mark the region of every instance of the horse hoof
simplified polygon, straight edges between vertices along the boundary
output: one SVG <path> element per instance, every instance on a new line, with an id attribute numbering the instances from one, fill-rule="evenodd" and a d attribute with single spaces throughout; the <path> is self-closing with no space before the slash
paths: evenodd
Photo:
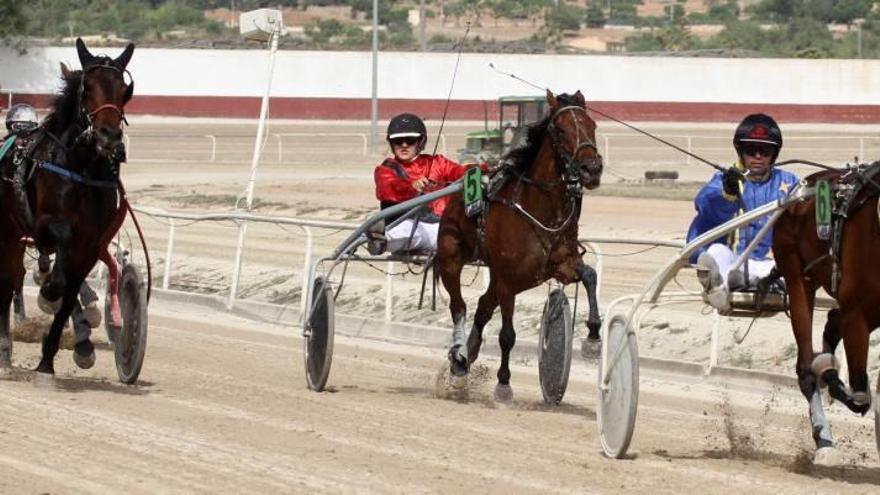
<path id="1" fill-rule="evenodd" d="M 508 384 L 500 384 L 500 383 L 496 385 L 494 393 L 494 398 L 496 402 L 504 404 L 508 404 L 512 403 L 513 399 L 513 392 L 511 386 Z"/>
<path id="2" fill-rule="evenodd" d="M 14 373 L 12 367 L 4 367 L 0 366 L 0 380 L 10 380 L 14 378 Z"/>
<path id="3" fill-rule="evenodd" d="M 824 373 L 832 369 L 836 370 L 839 369 L 839 363 L 832 353 L 824 353 L 816 355 L 811 365 L 811 371 L 822 384 L 823 387 L 825 385 L 821 378 Z"/>
<path id="4" fill-rule="evenodd" d="M 58 298 L 57 300 L 53 301 L 49 301 L 43 297 L 42 293 L 39 295 L 37 300 L 38 306 L 44 313 L 52 315 L 56 314 L 61 308 L 62 304 L 62 298 Z"/>
<path id="5" fill-rule="evenodd" d="M 0 338 L 0 368 L 12 368 L 11 358 L 13 347 L 13 340 L 9 336 L 4 338 Z"/>
<path id="6" fill-rule="evenodd" d="M 852 391 L 851 398 L 852 405 L 848 405 L 852 411 L 863 416 L 871 409 L 871 396 L 869 392 L 865 391 L 858 391 L 853 393 Z"/>
<path id="7" fill-rule="evenodd" d="M 75 345 L 74 348 L 73 358 L 76 365 L 81 369 L 89 369 L 94 366 L 96 359 L 94 348 L 90 341 L 86 340 Z"/>
<path id="8" fill-rule="evenodd" d="M 454 346 L 449 352 L 448 357 L 450 364 L 450 373 L 452 377 L 466 377 L 468 373 L 468 365 L 467 358 L 461 354 L 461 346 Z"/>
<path id="9" fill-rule="evenodd" d="M 83 310 L 83 314 L 86 319 L 88 324 L 90 328 L 94 329 L 99 327 L 102 321 L 102 312 L 94 301 L 86 306 Z"/>
<path id="10" fill-rule="evenodd" d="M 54 377 L 54 372 L 42 372 L 38 370 L 33 376 L 33 383 L 37 386 L 43 388 L 54 388 L 55 384 Z"/>
<path id="11" fill-rule="evenodd" d="M 601 349 L 601 339 L 594 339 L 587 337 L 582 342 L 581 350 L 581 354 L 584 359 L 591 360 L 595 360 L 600 357 Z"/>
<path id="12" fill-rule="evenodd" d="M 814 465 L 821 466 L 838 466 L 842 464 L 842 456 L 836 447 L 823 447 L 817 449 L 815 452 L 813 461 Z"/>

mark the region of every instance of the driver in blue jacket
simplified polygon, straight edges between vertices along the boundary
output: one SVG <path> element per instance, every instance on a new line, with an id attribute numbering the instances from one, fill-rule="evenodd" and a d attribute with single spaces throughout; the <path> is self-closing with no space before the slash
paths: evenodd
<path id="1" fill-rule="evenodd" d="M 718 172 L 701 188 L 694 201 L 697 214 L 690 226 L 687 236 L 689 242 L 706 232 L 732 219 L 737 215 L 785 197 L 800 181 L 793 173 L 773 167 L 783 144 L 781 131 L 774 119 L 762 113 L 747 115 L 735 130 L 733 142 L 739 160 L 725 172 Z M 696 262 L 698 279 L 703 286 L 707 302 L 720 311 L 727 311 L 730 306 L 730 290 L 752 284 L 769 275 L 775 264 L 771 256 L 772 232 L 765 236 L 749 256 L 748 265 L 748 285 L 744 278 L 744 267 L 731 271 L 736 259 L 767 221 L 767 217 L 761 217 L 694 253 L 691 262 Z"/>

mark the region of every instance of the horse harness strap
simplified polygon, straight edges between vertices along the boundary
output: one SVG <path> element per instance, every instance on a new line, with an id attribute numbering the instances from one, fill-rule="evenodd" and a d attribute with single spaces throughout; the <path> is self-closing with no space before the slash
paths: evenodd
<path id="1" fill-rule="evenodd" d="M 582 142 L 579 132 L 574 151 L 568 152 L 562 144 L 556 130 L 555 120 L 561 113 L 586 110 L 576 106 L 567 106 L 557 110 L 550 118 L 548 129 L 555 156 L 556 162 L 562 164 L 559 179 L 545 182 L 532 179 L 503 161 L 490 181 L 487 196 L 487 206 L 478 217 L 478 244 L 475 250 L 484 252 L 485 217 L 492 202 L 497 202 L 511 209 L 530 223 L 552 237 L 548 240 L 539 234 L 538 238 L 545 252 L 545 257 L 549 262 L 549 254 L 558 242 L 560 233 L 569 226 L 579 210 L 578 203 L 584 192 L 576 171 L 572 170 L 576 155 L 583 149 L 590 147 L 597 150 L 595 143 L 590 138 Z M 549 226 L 524 209 L 518 201 L 498 196 L 505 183 L 510 179 L 512 175 L 518 179 L 512 196 L 518 197 L 523 184 L 535 187 L 545 193 L 551 193 L 557 186 L 564 185 L 569 201 L 569 212 L 561 224 Z"/>
<path id="2" fill-rule="evenodd" d="M 16 141 L 16 135 L 11 135 L 6 139 L 0 147 L 0 161 L 4 157 L 7 152 L 12 148 Z"/>
<path id="3" fill-rule="evenodd" d="M 804 270 L 806 273 L 820 262 L 827 258 L 831 260 L 832 267 L 831 284 L 831 296 L 837 298 L 838 287 L 842 274 L 839 255 L 842 242 L 843 229 L 850 213 L 860 207 L 871 198 L 876 197 L 880 194 L 880 185 L 877 181 L 880 177 L 880 162 L 876 162 L 870 165 L 862 165 L 852 169 L 842 176 L 833 188 L 834 193 L 833 198 L 831 238 L 828 253 L 810 262 Z"/>
<path id="4" fill-rule="evenodd" d="M 115 189 L 118 187 L 118 180 L 100 180 L 89 178 L 55 164 L 47 162 L 38 162 L 35 168 L 37 168 L 45 170 L 61 176 L 73 182 L 80 183 L 87 186 Z"/>

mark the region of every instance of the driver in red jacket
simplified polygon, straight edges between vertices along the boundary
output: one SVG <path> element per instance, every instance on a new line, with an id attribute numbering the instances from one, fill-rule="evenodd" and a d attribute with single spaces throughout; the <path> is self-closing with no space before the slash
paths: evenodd
<path id="1" fill-rule="evenodd" d="M 426 124 L 417 116 L 407 112 L 394 117 L 388 125 L 387 137 L 393 156 L 383 161 L 374 171 L 377 198 L 383 209 L 414 198 L 424 192 L 443 188 L 464 175 L 467 168 L 441 155 L 421 154 L 427 142 Z M 440 218 L 451 197 L 447 196 L 430 203 L 430 211 L 416 218 L 408 218 L 385 230 L 387 249 L 392 252 L 403 250 L 418 251 L 434 251 L 436 247 Z M 396 218 L 387 218 L 386 223 L 391 224 Z"/>

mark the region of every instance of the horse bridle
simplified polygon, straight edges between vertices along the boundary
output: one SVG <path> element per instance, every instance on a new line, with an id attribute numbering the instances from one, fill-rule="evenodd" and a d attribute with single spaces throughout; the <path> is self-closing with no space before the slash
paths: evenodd
<path id="1" fill-rule="evenodd" d="M 125 84 L 125 75 L 128 74 L 130 82 L 125 85 L 130 88 L 134 82 L 130 72 L 126 69 L 120 69 L 109 59 L 105 59 L 89 65 L 83 68 L 78 91 L 79 122 L 85 126 L 83 131 L 78 135 L 74 142 L 78 143 L 92 138 L 94 134 L 94 119 L 100 112 L 110 110 L 115 111 L 120 118 L 121 123 L 128 125 L 123 108 L 111 103 L 102 104 L 92 111 L 88 111 L 83 103 L 83 98 L 85 91 L 84 84 L 86 76 L 90 71 L 102 68 L 110 69 L 119 73 Z"/>
<path id="2" fill-rule="evenodd" d="M 578 203 L 583 193 L 583 188 L 575 158 L 582 149 L 590 147 L 598 152 L 598 148 L 593 140 L 585 136 L 585 141 L 581 142 L 580 127 L 576 123 L 576 144 L 572 153 L 567 150 L 561 138 L 562 131 L 556 124 L 556 119 L 564 112 L 582 111 L 587 116 L 586 110 L 580 106 L 569 105 L 556 110 L 550 118 L 547 130 L 550 135 L 558 168 L 561 162 L 560 178 L 555 180 L 542 182 L 531 179 L 517 172 L 518 184 L 513 196 L 518 196 L 519 184 L 526 183 L 537 187 L 544 191 L 549 191 L 559 184 L 565 184 L 567 194 L 569 198 L 569 212 L 565 220 L 556 226 L 547 226 L 523 208 L 517 200 L 495 199 L 518 213 L 530 222 L 546 232 L 554 235 L 566 228 L 580 209 Z M 575 123 L 579 121 L 575 118 Z"/>
<path id="3" fill-rule="evenodd" d="M 556 124 L 557 118 L 565 112 L 581 112 L 588 118 L 588 114 L 582 106 L 569 105 L 556 110 L 550 119 L 548 129 L 557 158 L 557 162 L 562 164 L 560 175 L 570 195 L 578 197 L 583 194 L 579 171 L 576 165 L 576 158 L 580 151 L 586 148 L 593 148 L 598 155 L 598 147 L 594 141 L 585 135 L 585 141 L 581 141 L 580 125 L 578 119 L 574 117 L 576 143 L 573 151 L 569 152 L 562 141 L 563 132 Z"/>

